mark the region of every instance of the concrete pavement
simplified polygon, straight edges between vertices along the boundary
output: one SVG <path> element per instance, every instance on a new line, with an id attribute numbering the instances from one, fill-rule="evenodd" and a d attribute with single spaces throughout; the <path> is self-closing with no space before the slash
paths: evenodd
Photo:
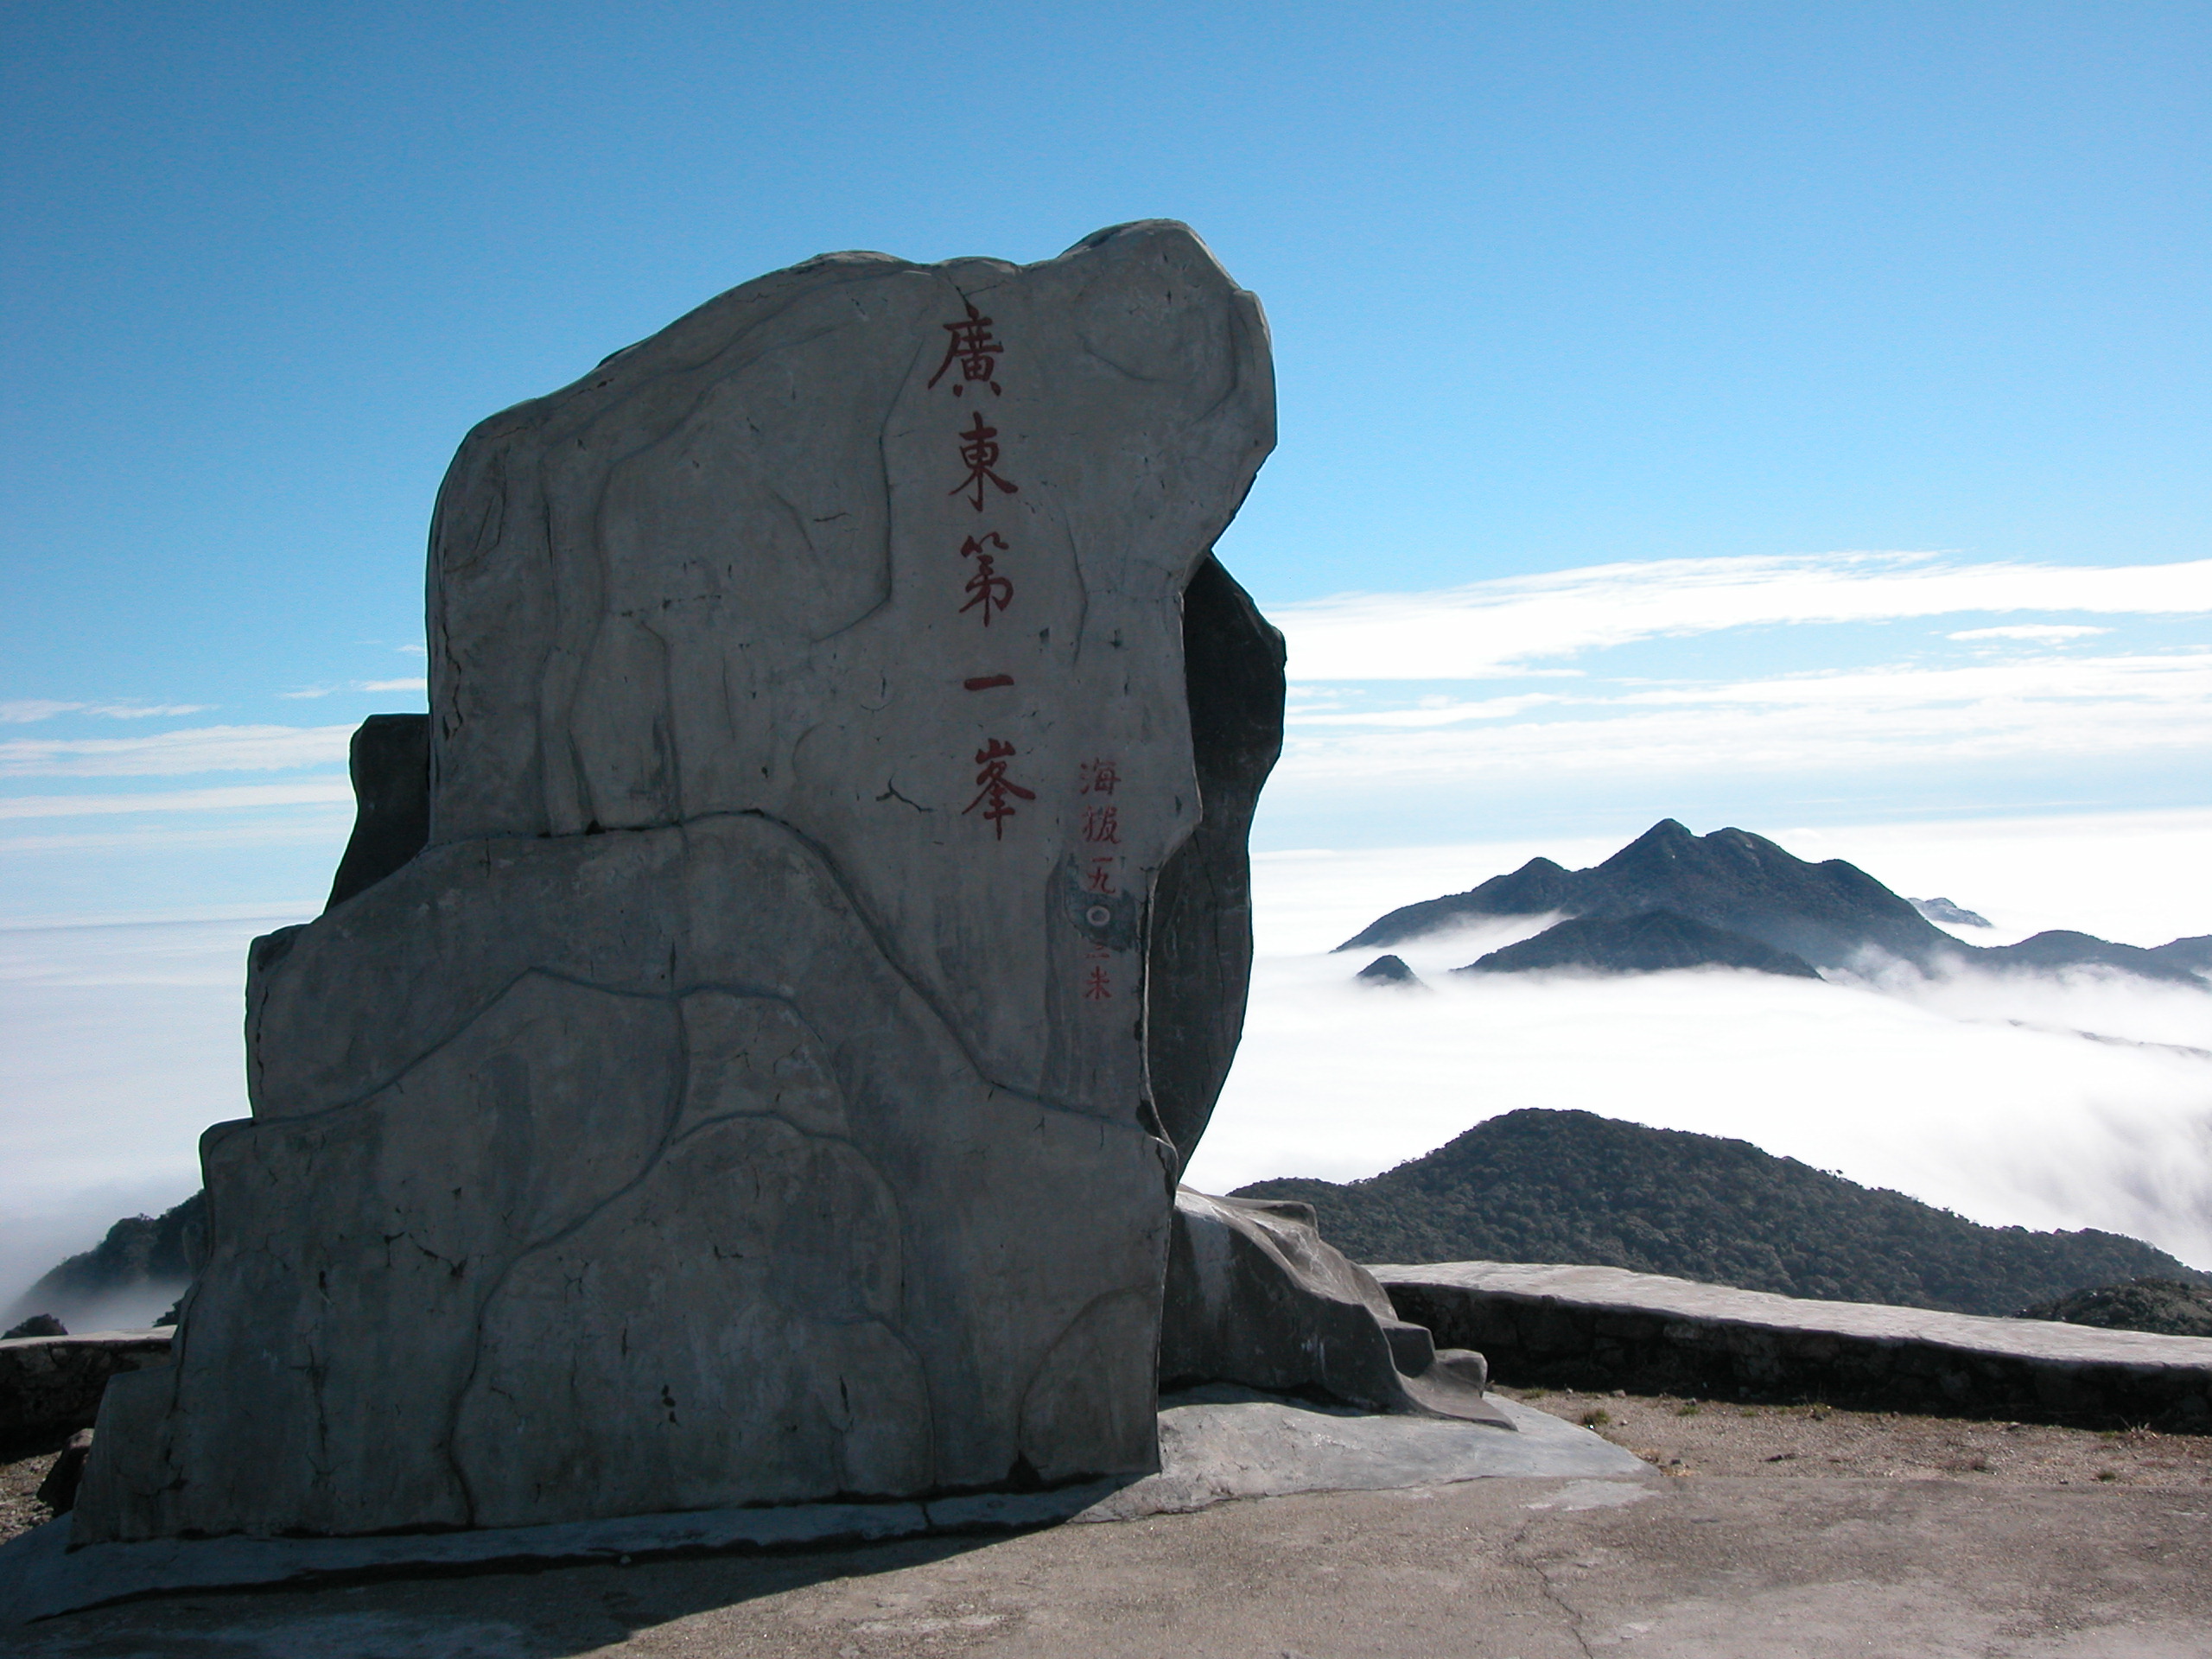
<path id="1" fill-rule="evenodd" d="M 2140 1486 L 2042 1489 L 1947 1480 L 1795 1479 L 1777 1476 L 1649 1480 L 1493 1478 L 1382 1492 L 1323 1493 L 1227 1503 L 1204 1511 L 984 1539 L 923 1539 L 817 1554 L 704 1559 L 138 1603 L 58 1618 L 16 1634 L 26 1659 L 550 1659 L 586 1655 L 861 1659 L 922 1654 L 1128 1659 L 1168 1655 L 1268 1659 L 1412 1655 L 1550 1659 L 1616 1652 L 1647 1659 L 1856 1659 L 1859 1656 L 2004 1656 L 2005 1659 L 2198 1659 L 2212 1648 L 2212 1506 L 2202 1491 Z"/>

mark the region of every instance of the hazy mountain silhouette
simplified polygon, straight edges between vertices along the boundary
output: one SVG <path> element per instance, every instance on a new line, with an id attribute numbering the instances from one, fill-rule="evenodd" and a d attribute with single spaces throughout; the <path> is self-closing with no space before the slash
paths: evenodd
<path id="1" fill-rule="evenodd" d="M 118 1220 L 94 1249 L 70 1256 L 44 1274 L 16 1300 L 3 1319 L 10 1323 L 27 1315 L 54 1313 L 73 1325 L 117 1294 L 150 1289 L 174 1298 L 191 1281 L 206 1253 L 207 1225 L 204 1193 L 196 1193 L 156 1218 L 141 1215 Z"/>
<path id="2" fill-rule="evenodd" d="M 1764 837 L 1732 827 L 1699 836 L 1668 818 L 1595 868 L 1572 871 L 1542 857 L 1464 893 L 1402 906 L 1378 918 L 1338 950 L 1388 948 L 1483 917 L 1561 913 L 1574 921 L 1623 922 L 1656 912 L 1752 942 L 1815 969 L 1845 967 L 1869 948 L 1924 966 L 1949 959 L 1994 969 L 2038 971 L 2091 964 L 2118 969 L 2143 977 L 2203 986 L 2196 969 L 2212 969 L 2212 936 L 2183 939 L 2146 950 L 2061 929 L 2007 946 L 1980 947 L 1964 943 L 1929 922 L 1916 906 L 1845 860 L 1807 863 Z M 1493 954 L 1492 970 L 1574 964 L 1515 945 Z M 1630 937 L 1580 930 L 1547 949 L 1564 957 L 1580 950 L 1604 954 L 1603 938 Z"/>
<path id="3" fill-rule="evenodd" d="M 1569 969 L 1632 974 L 1715 965 L 1817 980 L 1818 973 L 1802 958 L 1747 936 L 1707 925 L 1664 909 L 1646 911 L 1628 918 L 1581 918 L 1561 922 L 1539 935 L 1491 952 L 1453 973 L 1478 973 Z"/>

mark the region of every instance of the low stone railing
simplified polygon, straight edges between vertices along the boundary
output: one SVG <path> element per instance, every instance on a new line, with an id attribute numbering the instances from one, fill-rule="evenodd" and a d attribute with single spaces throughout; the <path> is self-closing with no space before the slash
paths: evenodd
<path id="1" fill-rule="evenodd" d="M 1825 1400 L 1840 1404 L 2109 1426 L 2145 1423 L 2172 1431 L 2212 1432 L 2212 1339 L 2105 1330 L 2054 1322 L 1966 1315 L 1904 1307 L 1791 1298 L 1608 1268 L 1476 1262 L 1372 1268 L 1402 1319 L 1429 1326 L 1439 1346 L 1472 1347 L 1487 1356 L 1492 1377 L 1509 1384 L 1632 1389 L 1712 1398 Z"/>
<path id="2" fill-rule="evenodd" d="M 14 1445 L 92 1426 L 108 1378 L 119 1372 L 167 1363 L 170 1357 L 170 1328 L 0 1340 L 0 1444 Z"/>

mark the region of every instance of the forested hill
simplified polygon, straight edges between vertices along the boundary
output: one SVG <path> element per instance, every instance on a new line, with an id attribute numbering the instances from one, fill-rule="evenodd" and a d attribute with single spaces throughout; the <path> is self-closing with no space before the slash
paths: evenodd
<path id="1" fill-rule="evenodd" d="M 1428 1155 L 1349 1185 L 1294 1178 L 1241 1187 L 1234 1196 L 1302 1199 L 1316 1208 L 1324 1237 L 1358 1262 L 1407 1263 L 1472 1260 L 1607 1265 L 1785 1294 L 2004 1315 L 2080 1288 L 2144 1278 L 2207 1282 L 2206 1277 L 2140 1240 L 2094 1230 L 2045 1233 L 1980 1225 L 1891 1191 L 1870 1189 L 1737 1140 L 1640 1127 L 1584 1112 L 1522 1109 L 1483 1122 Z"/>

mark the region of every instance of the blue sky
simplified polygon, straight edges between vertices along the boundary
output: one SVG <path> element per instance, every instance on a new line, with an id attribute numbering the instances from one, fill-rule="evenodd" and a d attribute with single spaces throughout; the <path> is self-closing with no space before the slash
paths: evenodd
<path id="1" fill-rule="evenodd" d="M 1283 439 L 1223 553 L 1291 634 L 1305 716 L 1258 831 L 1274 846 L 1633 830 L 1669 811 L 1698 823 L 2203 804 L 2208 479 L 2208 11 L 2191 5 L 499 5 L 28 4 L 0 12 L 0 129 L 6 136 L 4 543 L 0 543 L 0 919 L 176 912 L 314 896 L 343 841 L 342 734 L 367 712 L 419 706 L 422 543 L 435 481 L 463 431 L 491 410 L 551 389 L 723 288 L 829 248 L 1044 258 L 1099 226 L 1149 215 L 1186 219 L 1267 305 L 1275 333 Z M 1504 615 L 1536 629 L 1518 657 L 1402 652 L 1381 635 L 1332 655 L 1351 591 L 1414 628 L 1446 613 Z M 1947 612 L 1923 606 L 1869 550 L 1966 573 Z M 1667 592 L 1656 624 L 1596 627 L 1565 617 L 1645 604 Z M 1837 612 L 1796 604 L 1808 569 L 1861 595 Z M 1765 594 L 1722 615 L 1696 609 L 1713 582 Z M 2101 612 L 2098 569 L 2147 571 Z"/>
<path id="2" fill-rule="evenodd" d="M 2027 926 L 2085 925 L 2139 944 L 2212 930 L 2212 481 L 2208 481 L 2212 10 L 2200 4 L 260 4 L 22 0 L 0 9 L 0 1280 L 23 1280 L 118 1215 L 190 1191 L 197 1129 L 242 1110 L 236 1028 L 245 939 L 316 910 L 352 820 L 344 739 L 367 713 L 420 707 L 423 536 L 438 479 L 465 430 L 750 277 L 830 249 L 1036 259 L 1128 219 L 1183 218 L 1265 302 L 1274 330 L 1282 441 L 1222 551 L 1291 639 L 1291 740 L 1258 819 L 1263 948 L 1307 950 L 1391 906 L 1472 883 L 1537 851 L 1586 862 L 1669 814 L 1701 831 L 1732 822 Z M 1924 1127 L 1969 1097 L 2038 1124 L 2088 1123 L 2125 1100 L 2144 1156 L 2177 1170 L 2202 1078 L 2135 1076 L 2153 1062 L 2112 1044 L 2049 1055 L 2021 1020 L 2203 1048 L 2202 1010 L 1972 1007 L 1939 1066 L 1884 1004 L 1853 1017 L 1722 999 L 1693 1019 L 1660 986 L 1484 1030 L 1485 1092 L 1470 1096 L 1463 1030 L 1381 1091 L 1409 1115 L 1399 1137 L 1304 1152 L 1286 1123 L 1343 1135 L 1343 1096 L 1313 1043 L 1368 1059 L 1281 971 L 1262 991 L 1220 1136 L 1262 1173 L 1360 1173 L 1513 1103 L 1571 1102 L 1735 1135 L 2004 1220 L 2159 1229 L 2134 1163 L 2095 1176 L 2088 1198 L 2032 1170 L 1995 1196 L 1945 1182 L 1993 1164 L 1986 1124 L 1966 1155 L 1856 1142 L 1870 1099 Z M 1653 1033 L 1674 1033 L 1680 1110 L 1657 1103 Z M 2102 1170 L 2095 1146 L 2037 1129 L 2049 1165 Z"/>

